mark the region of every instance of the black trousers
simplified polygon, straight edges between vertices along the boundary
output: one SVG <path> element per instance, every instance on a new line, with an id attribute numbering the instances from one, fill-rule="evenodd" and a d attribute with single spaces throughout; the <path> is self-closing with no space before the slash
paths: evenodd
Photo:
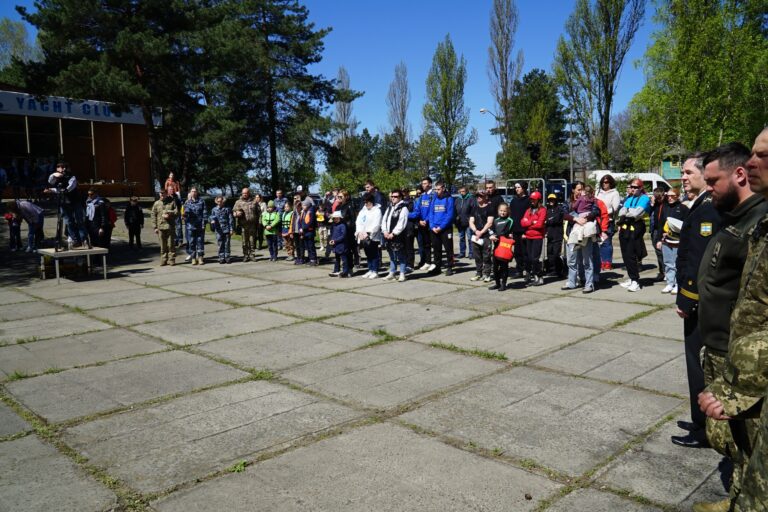
<path id="1" fill-rule="evenodd" d="M 555 238 L 547 237 L 547 272 L 555 272 L 559 275 L 563 275 L 563 261 L 561 256 L 562 252 L 563 240 L 562 238 Z"/>
<path id="2" fill-rule="evenodd" d="M 142 248 L 141 239 L 141 226 L 137 225 L 132 225 L 128 227 L 129 239 L 129 247 L 133 247 L 134 241 L 138 248 Z"/>
<path id="3" fill-rule="evenodd" d="M 512 234 L 515 244 L 514 249 L 515 271 L 522 273 L 527 267 L 527 256 L 525 248 L 526 241 L 523 237 L 524 232 L 513 232 Z"/>
<path id="4" fill-rule="evenodd" d="M 638 249 L 639 247 L 639 243 L 632 234 L 622 230 L 619 237 L 622 258 L 625 264 L 628 276 L 633 281 L 638 281 L 639 277 L 639 267 L 642 256 Z M 638 241 L 642 244 L 642 238 Z"/>
<path id="5" fill-rule="evenodd" d="M 421 245 L 421 252 L 423 260 L 419 262 L 419 266 L 424 265 L 422 264 L 427 263 L 432 264 L 432 233 L 428 226 L 422 226 L 418 223 L 417 227 Z"/>
<path id="6" fill-rule="evenodd" d="M 433 262 L 437 267 L 438 269 L 442 267 L 442 253 L 444 248 L 446 252 L 447 266 L 450 269 L 453 265 L 454 256 L 453 247 L 452 229 L 448 228 L 448 229 L 440 231 L 440 233 L 435 233 L 430 230 L 431 243 L 434 254 Z"/>
<path id="7" fill-rule="evenodd" d="M 698 325 L 698 314 L 695 310 L 684 321 L 684 338 L 685 356 L 689 390 L 689 394 L 691 414 L 691 421 L 700 427 L 699 431 L 692 433 L 696 436 L 703 440 L 705 437 L 705 422 L 706 416 L 700 409 L 698 405 L 698 394 L 704 390 L 705 386 L 704 373 L 701 362 L 701 352 L 703 345 L 702 337 Z"/>
<path id="8" fill-rule="evenodd" d="M 529 275 L 537 276 L 541 276 L 542 274 L 541 256 L 543 247 L 543 239 L 525 239 L 526 259 L 526 269 L 529 273 Z"/>
<path id="9" fill-rule="evenodd" d="M 509 268 L 509 262 L 500 260 L 494 257 L 493 260 L 493 276 L 496 284 L 500 284 L 502 282 L 506 284 L 508 278 Z"/>

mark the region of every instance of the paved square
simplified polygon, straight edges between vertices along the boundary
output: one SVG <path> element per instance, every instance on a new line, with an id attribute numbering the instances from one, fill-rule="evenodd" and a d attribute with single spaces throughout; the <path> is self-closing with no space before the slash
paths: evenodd
<path id="1" fill-rule="evenodd" d="M 216 508 L 233 512 L 261 510 L 387 511 L 419 510 L 461 512 L 469 510 L 498 511 L 532 511 L 541 500 L 555 493 L 560 486 L 539 477 L 505 464 L 487 459 L 444 445 L 433 439 L 422 437 L 403 428 L 387 424 L 366 427 L 283 455 L 248 468 L 244 474 L 230 475 L 209 481 L 190 490 L 179 491 L 152 504 L 160 512 L 181 512 L 210 510 Z"/>
<path id="2" fill-rule="evenodd" d="M 617 328 L 617 330 L 645 335 L 655 337 L 663 337 L 681 341 L 684 339 L 683 326 L 683 319 L 678 316 L 673 305 L 669 307 L 653 313 L 645 317 Z"/>
<path id="3" fill-rule="evenodd" d="M 31 429 L 32 427 L 9 407 L 2 402 L 0 402 L 0 438 L 17 434 Z"/>
<path id="4" fill-rule="evenodd" d="M 131 304 L 164 300 L 181 297 L 181 295 L 160 289 L 140 287 L 140 288 L 125 290 L 114 293 L 110 292 L 77 296 L 65 297 L 54 300 L 57 302 L 72 307 L 88 310 L 99 308 L 122 306 Z"/>
<path id="5" fill-rule="evenodd" d="M 65 313 L 68 311 L 63 307 L 48 303 L 42 302 L 23 303 L 0 304 L 0 322 L 7 322 L 15 320 L 21 320 L 29 318 L 36 318 Z"/>
<path id="6" fill-rule="evenodd" d="M 7 321 L 0 323 L 0 345 L 21 342 L 57 337 L 107 329 L 111 327 L 110 325 L 75 313 L 60 314 L 20 320 Z"/>
<path id="7" fill-rule="evenodd" d="M 450 326 L 434 330 L 414 337 L 417 342 L 451 344 L 470 350 L 478 349 L 484 351 L 502 353 L 509 359 L 518 361 L 528 359 L 598 332 L 592 329 L 550 323 L 543 321 L 499 315 L 494 315 L 463 323 L 458 328 Z"/>
<path id="8" fill-rule="evenodd" d="M 238 461 L 251 458 L 261 451 L 279 448 L 292 443 L 309 434 L 317 434 L 330 427 L 350 421 L 361 414 L 350 409 L 268 382 L 247 382 L 195 394 L 141 410 L 132 411 L 69 428 L 64 435 L 65 441 L 96 464 L 142 492 L 159 492 L 166 488 L 203 477 L 213 472 L 225 469 Z"/>
<path id="9" fill-rule="evenodd" d="M 315 322 L 307 322 L 210 342 L 198 345 L 199 349 L 243 366 L 258 369 L 280 370 L 313 361 L 358 348 L 379 339 L 373 334 Z"/>
<path id="10" fill-rule="evenodd" d="M 201 281 L 211 279 L 218 279 L 223 277 L 221 273 L 214 272 L 200 269 L 192 269 L 185 266 L 176 266 L 181 270 L 167 273 L 161 272 L 145 275 L 137 275 L 131 276 L 126 279 L 137 284 L 155 286 L 165 286 L 190 282 Z"/>
<path id="11" fill-rule="evenodd" d="M 517 293 L 513 291 L 501 293 L 487 289 L 491 284 L 483 283 L 472 288 L 462 289 L 444 294 L 421 298 L 419 302 L 430 304 L 437 304 L 450 307 L 469 309 L 481 312 L 495 313 L 549 298 L 545 295 L 532 293 Z"/>
<path id="12" fill-rule="evenodd" d="M 379 281 L 380 284 L 364 288 L 359 290 L 361 293 L 383 297 L 412 300 L 446 294 L 458 291 L 465 288 L 457 286 L 423 279 L 410 279 L 403 283 L 392 281 Z"/>
<path id="13" fill-rule="evenodd" d="M 591 489 L 577 489 L 561 499 L 555 502 L 551 507 L 547 508 L 547 512 L 578 512 L 582 511 L 597 512 L 661 512 L 661 509 L 647 505 L 642 505 L 625 498 L 614 495 L 606 492 L 602 492 Z"/>
<path id="14" fill-rule="evenodd" d="M 164 396 L 248 377 L 247 373 L 214 362 L 202 357 L 177 351 L 112 362 L 101 366 L 73 370 L 12 382 L 6 385 L 8 392 L 25 406 L 49 421 L 57 422 L 106 411 Z"/>
<path id="15" fill-rule="evenodd" d="M 343 292 L 335 292 L 316 296 L 302 297 L 276 302 L 272 302 L 261 305 L 260 307 L 278 312 L 296 315 L 307 318 L 317 318 L 338 315 L 353 312 L 359 312 L 396 303 L 396 300 L 374 297 L 363 296 L 359 294 Z"/>
<path id="16" fill-rule="evenodd" d="M 578 297 L 571 296 L 555 298 L 503 312 L 510 315 L 543 320 L 551 320 L 568 324 L 588 327 L 607 328 L 636 314 L 651 310 L 649 306 L 608 301 L 592 298 L 586 299 Z M 586 314 L 586 309 L 590 309 L 594 314 Z"/>
<path id="17" fill-rule="evenodd" d="M 79 282 L 66 282 L 63 279 L 61 285 L 56 285 L 54 280 L 37 281 L 28 286 L 20 287 L 19 290 L 37 297 L 50 300 L 60 298 L 102 293 L 114 293 L 123 291 L 141 289 L 140 285 L 121 279 L 112 279 L 106 280 L 96 279 Z"/>
<path id="18" fill-rule="evenodd" d="M 288 299 L 298 298 L 313 295 L 328 293 L 328 290 L 321 289 L 298 285 L 281 283 L 247 289 L 235 290 L 212 294 L 206 297 L 215 300 L 221 300 L 241 305 L 251 305 L 266 304 Z"/>
<path id="19" fill-rule="evenodd" d="M 678 400 L 583 379 L 572 378 L 525 368 L 514 368 L 475 383 L 465 389 L 429 403 L 400 417 L 405 421 L 492 450 L 499 447 L 509 456 L 532 460 L 542 465 L 573 476 L 581 474 L 609 457 L 625 443 L 648 428 L 682 402 Z"/>
<path id="20" fill-rule="evenodd" d="M 230 305 L 219 302 L 196 297 L 177 296 L 172 298 L 156 301 L 150 301 L 132 304 L 91 310 L 89 314 L 121 326 L 131 326 L 161 320 L 169 321 L 176 326 L 178 331 L 183 331 L 178 322 L 180 318 L 199 315 L 215 311 L 230 309 Z"/>
<path id="21" fill-rule="evenodd" d="M 326 320 L 327 322 L 368 331 L 382 331 L 395 336 L 406 336 L 433 329 L 442 325 L 451 324 L 477 316 L 477 312 L 426 304 L 415 303 L 400 303 L 369 310 L 364 313 L 354 313 L 336 317 Z M 360 301 L 364 303 L 365 298 Z"/>
<path id="22" fill-rule="evenodd" d="M 492 373 L 503 366 L 499 363 L 470 357 L 439 349 L 435 349 L 411 342 L 392 342 L 313 363 L 283 373 L 285 378 L 314 390 L 367 407 L 386 408 L 412 401 L 445 388 L 481 375 Z"/>
<path id="23" fill-rule="evenodd" d="M 12 290 L 8 289 L 2 289 L 0 292 L 0 304 L 6 304 L 4 305 L 26 302 L 30 302 L 35 300 L 35 298 L 27 294 Z"/>
<path id="24" fill-rule="evenodd" d="M 28 436 L 17 440 L 0 443 L 0 508 L 5 511 L 46 512 L 55 511 L 88 512 L 100 512 L 109 509 L 117 503 L 116 496 L 73 464 L 70 459 L 60 453 L 53 447 L 43 443 L 33 436 Z"/>
<path id="25" fill-rule="evenodd" d="M 214 279 L 208 279 L 200 281 L 194 280 L 173 284 L 163 286 L 164 289 L 180 293 L 196 295 L 204 295 L 231 290 L 244 289 L 272 284 L 270 281 L 252 278 L 227 275 L 223 274 L 219 277 Z"/>

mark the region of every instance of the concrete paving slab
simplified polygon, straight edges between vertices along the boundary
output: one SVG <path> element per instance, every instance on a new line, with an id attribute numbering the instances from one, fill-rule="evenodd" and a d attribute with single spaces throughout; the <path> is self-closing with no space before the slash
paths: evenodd
<path id="1" fill-rule="evenodd" d="M 442 389 L 497 370 L 504 365 L 497 362 L 462 355 L 410 342 L 395 342 L 352 352 L 299 367 L 283 373 L 283 377 L 312 389 L 365 407 L 386 408 L 413 401 Z"/>
<path id="2" fill-rule="evenodd" d="M 663 337 L 675 340 L 682 341 L 684 337 L 683 330 L 683 320 L 676 313 L 674 306 L 669 307 L 653 313 L 645 317 L 625 325 L 618 327 L 617 330 L 627 332 L 642 334 L 653 337 Z"/>
<path id="3" fill-rule="evenodd" d="M 153 288 L 139 287 L 139 288 L 122 291 L 115 293 L 111 292 L 87 295 L 67 297 L 55 299 L 56 302 L 72 307 L 88 310 L 116 306 L 122 306 L 132 304 L 164 300 L 181 297 L 181 295 L 164 290 Z"/>
<path id="4" fill-rule="evenodd" d="M 283 300 L 327 293 L 326 290 L 293 284 L 281 283 L 250 289 L 243 289 L 211 294 L 207 298 L 227 301 L 243 305 L 254 305 L 277 302 Z"/>
<path id="5" fill-rule="evenodd" d="M 419 299 L 420 303 L 437 304 L 449 307 L 469 309 L 481 312 L 494 313 L 551 298 L 547 295 L 530 293 L 518 293 L 510 291 L 510 293 L 501 293 L 488 290 L 489 283 L 485 283 L 468 289 L 461 289 L 454 292 Z"/>
<path id="6" fill-rule="evenodd" d="M 163 286 L 164 289 L 186 294 L 203 295 L 226 291 L 230 290 L 245 289 L 273 284 L 269 281 L 246 277 L 226 275 L 221 275 L 219 278 L 200 281 L 191 281 L 170 285 Z"/>
<path id="7" fill-rule="evenodd" d="M 36 299 L 26 294 L 12 290 L 6 289 L 0 291 L 0 304 L 14 304 L 26 302 L 30 302 Z"/>
<path id="8" fill-rule="evenodd" d="M 55 279 L 48 279 L 34 282 L 32 285 L 18 288 L 25 293 L 28 293 L 36 297 L 44 299 L 54 299 L 92 294 L 105 293 L 113 293 L 131 290 L 139 289 L 141 286 L 122 279 L 111 279 L 107 280 L 99 279 L 95 279 L 87 281 L 71 282 L 62 281 L 60 285 L 56 284 Z"/>
<path id="9" fill-rule="evenodd" d="M 446 307 L 438 305 L 426 305 L 415 303 L 398 303 L 369 310 L 364 313 L 354 313 L 336 317 L 326 320 L 326 322 L 372 332 L 378 330 L 383 330 L 395 336 L 405 336 L 427 331 L 445 325 L 465 320 L 478 315 L 477 311 L 472 311 Z M 366 300 L 362 297 L 361 303 Z"/>
<path id="10" fill-rule="evenodd" d="M 356 274 L 349 278 L 332 278 L 327 276 L 319 279 L 311 279 L 301 283 L 309 286 L 341 291 L 349 291 L 361 289 L 368 287 L 376 286 L 383 283 L 380 279 L 374 280 L 364 279 L 361 277 L 365 274 L 365 270 L 356 270 Z"/>
<path id="11" fill-rule="evenodd" d="M 180 329 L 176 322 L 165 320 L 136 326 L 135 329 L 146 334 L 158 337 L 164 340 L 183 345 L 196 344 L 208 341 L 259 331 L 290 324 L 297 321 L 296 319 L 279 314 L 246 307 L 196 315 L 192 317 L 186 317 L 184 321 L 184 328 Z"/>
<path id="12" fill-rule="evenodd" d="M 0 472 L 3 476 L 0 480 L 0 508 L 7 511 L 44 512 L 56 511 L 67 512 L 99 512 L 110 509 L 117 504 L 117 498 L 111 491 L 94 480 L 53 447 L 43 443 L 34 436 L 28 436 L 20 439 L 0 444 Z"/>
<path id="13" fill-rule="evenodd" d="M 378 280 L 380 284 L 359 289 L 360 293 L 389 298 L 413 300 L 428 297 L 453 293 L 464 288 L 455 285 L 426 280 L 427 279 L 411 279 L 403 283 L 397 282 L 387 282 Z"/>
<path id="14" fill-rule="evenodd" d="M 414 341 L 425 343 L 434 343 L 453 344 L 469 350 L 477 349 L 505 354 L 510 360 L 523 361 L 598 332 L 592 329 L 568 326 L 564 324 L 555 324 L 539 320 L 533 320 L 502 315 L 494 315 L 467 322 L 458 327 L 450 326 L 434 330 L 414 337 Z"/>
<path id="15" fill-rule="evenodd" d="M 591 298 L 583 298 L 571 296 L 555 298 L 516 308 L 503 313 L 514 316 L 544 320 L 554 320 L 571 325 L 578 325 L 588 327 L 606 328 L 619 321 L 624 320 L 636 314 L 653 309 L 649 306 L 607 301 Z"/>
<path id="16" fill-rule="evenodd" d="M 595 292 L 594 296 L 597 298 L 619 302 L 636 303 L 640 303 L 656 305 L 670 305 L 671 308 L 675 303 L 675 297 L 668 294 L 661 294 L 660 291 L 663 287 L 664 283 L 651 286 L 647 285 L 637 292 L 629 292 L 617 284 L 627 279 L 624 277 L 612 283 L 610 288 L 604 287 Z M 655 272 L 641 275 L 641 282 L 648 283 L 647 278 L 655 277 Z"/>
<path id="17" fill-rule="evenodd" d="M 538 361 L 537 365 L 558 370 L 570 374 L 636 385 L 643 385 L 658 391 L 687 395 L 688 390 L 684 359 L 684 348 L 681 342 L 632 334 L 609 331 L 549 355 Z"/>
<path id="18" fill-rule="evenodd" d="M 35 318 L 31 318 L 0 323 L 0 345 L 32 340 L 36 340 L 70 335 L 111 328 L 108 324 L 95 320 L 76 313 L 65 313 Z"/>
<path id="19" fill-rule="evenodd" d="M 278 302 L 271 302 L 260 306 L 260 308 L 296 315 L 307 318 L 316 318 L 363 311 L 396 303 L 395 300 L 377 297 L 364 297 L 359 294 L 343 292 L 332 292 L 324 295 L 295 298 Z"/>
<path id="20" fill-rule="evenodd" d="M 33 428 L 13 410 L 2 402 L 0 402 L 0 437 L 10 436 L 16 434 L 27 431 Z M 3 495 L 0 491 L 0 497 Z M 2 485 L 0 482 L 0 489 Z"/>
<path id="21" fill-rule="evenodd" d="M 29 375 L 40 373 L 50 369 L 66 369 L 76 366 L 85 365 L 164 350 L 168 346 L 127 330 L 113 328 L 79 335 L 21 344 L 17 344 L 0 347 L 0 375 L 7 377 L 16 371 Z"/>
<path id="22" fill-rule="evenodd" d="M 64 440 L 76 450 L 86 456 L 90 462 L 106 469 L 109 474 L 119 478 L 141 492 L 157 492 L 226 468 L 243 459 L 250 459 L 260 452 L 284 447 L 309 434 L 316 434 L 359 417 L 360 413 L 339 405 L 276 384 L 260 381 L 239 384 L 202 392 L 138 411 L 132 411 L 69 428 L 64 433 Z"/>
<path id="23" fill-rule="evenodd" d="M 37 302 L 30 302 L 6 304 L 0 305 L 0 322 L 5 322 L 30 318 L 37 318 L 64 313 L 68 311 L 63 307 L 48 303 L 35 301 Z"/>
<path id="24" fill-rule="evenodd" d="M 727 494 L 721 482 L 718 467 L 722 457 L 713 450 L 702 449 L 698 450 L 676 446 L 669 441 L 670 435 L 682 435 L 686 433 L 677 428 L 675 420 L 666 424 L 641 445 L 622 455 L 612 462 L 598 473 L 598 483 L 604 483 L 616 488 L 627 490 L 658 502 L 680 507 L 686 511 L 694 501 L 719 501 L 726 498 Z M 678 419 L 688 419 L 686 415 L 681 415 Z"/>
<path id="25" fill-rule="evenodd" d="M 175 351 L 161 353 L 113 362 L 100 366 L 72 370 L 16 381 L 6 384 L 7 391 L 28 408 L 52 422 L 57 422 L 106 411 L 164 396 L 196 389 L 242 378 L 249 374 L 195 355 L 184 352 Z"/>
<path id="26" fill-rule="evenodd" d="M 161 320 L 165 320 L 174 326 L 179 333 L 186 330 L 179 324 L 178 319 L 205 313 L 230 309 L 231 305 L 198 297 L 178 296 L 159 301 L 145 302 L 91 310 L 89 314 L 121 326 L 129 326 Z"/>
<path id="27" fill-rule="evenodd" d="M 188 512 L 209 510 L 215 508 L 232 512 L 259 510 L 304 510 L 344 512 L 371 510 L 382 511 L 416 511 L 465 512 L 469 510 L 498 511 L 532 511 L 541 500 L 555 493 L 560 486 L 544 478 L 496 461 L 486 459 L 445 445 L 437 441 L 390 424 L 380 424 L 366 427 L 296 450 L 248 468 L 244 473 L 229 475 L 172 494 L 151 504 L 160 512 Z"/>
<path id="28" fill-rule="evenodd" d="M 605 492 L 601 492 L 593 489 L 578 489 L 557 501 L 551 506 L 547 508 L 547 512 L 568 512 L 579 511 L 602 512 L 661 512 L 662 509 L 647 505 L 642 505 L 625 498 Z"/>
<path id="29" fill-rule="evenodd" d="M 274 281 L 281 283 L 301 283 L 304 281 L 315 278 L 326 277 L 330 270 L 326 267 L 315 267 L 303 265 L 299 266 L 297 265 L 292 268 L 276 270 L 263 273 L 259 278 Z"/>
<path id="30" fill-rule="evenodd" d="M 401 416 L 404 421 L 489 449 L 501 448 L 510 456 L 532 460 L 542 465 L 573 476 L 581 474 L 605 460 L 631 440 L 681 404 L 681 400 L 588 380 L 564 376 L 523 367 L 519 367 L 489 377 Z"/>
<path id="31" fill-rule="evenodd" d="M 379 339 L 372 334 L 316 322 L 306 322 L 206 343 L 199 345 L 199 349 L 247 367 L 261 369 L 280 370 L 324 358 L 360 347 Z"/>
<path id="32" fill-rule="evenodd" d="M 165 286 L 184 283 L 192 281 L 204 281 L 204 280 L 221 278 L 223 276 L 219 273 L 206 270 L 188 269 L 187 266 L 180 266 L 185 271 L 180 271 L 167 273 L 145 274 L 141 275 L 126 277 L 125 280 L 141 285 L 160 286 Z"/>

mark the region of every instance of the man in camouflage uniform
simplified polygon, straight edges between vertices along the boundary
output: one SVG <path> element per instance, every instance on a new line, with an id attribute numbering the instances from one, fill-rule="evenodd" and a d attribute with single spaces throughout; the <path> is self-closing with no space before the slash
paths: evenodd
<path id="1" fill-rule="evenodd" d="M 161 190 L 159 199 L 153 205 L 151 212 L 152 225 L 155 233 L 159 236 L 161 249 L 161 266 L 170 265 L 175 265 L 176 246 L 175 241 L 175 225 L 178 215 L 178 209 L 174 198 L 165 190 Z"/>
<path id="2" fill-rule="evenodd" d="M 257 231 L 261 212 L 259 206 L 251 195 L 249 188 L 243 188 L 241 194 L 241 198 L 236 201 L 233 208 L 233 214 L 239 223 L 242 230 L 242 236 L 243 262 L 255 260 L 255 252 Z"/>
<path id="3" fill-rule="evenodd" d="M 768 391 L 768 213 L 748 231 L 749 247 L 747 259 L 741 279 L 739 295 L 730 319 L 730 338 L 724 373 L 699 396 L 700 408 L 711 418 L 719 423 L 729 425 L 734 439 L 739 448 L 742 460 L 736 461 L 735 476 L 739 476 L 740 486 L 734 486 L 731 493 L 733 510 L 743 512 L 768 511 L 768 407 L 763 407 Z M 750 189 L 768 199 L 768 128 L 757 137 L 747 167 Z"/>

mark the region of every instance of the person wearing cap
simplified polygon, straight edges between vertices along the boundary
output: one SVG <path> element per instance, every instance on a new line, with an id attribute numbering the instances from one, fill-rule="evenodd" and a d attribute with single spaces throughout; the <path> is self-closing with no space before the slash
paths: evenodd
<path id="1" fill-rule="evenodd" d="M 331 214 L 331 228 L 329 236 L 328 243 L 335 257 L 334 267 L 329 276 L 334 277 L 346 278 L 350 276 L 349 259 L 346 255 L 347 251 L 346 245 L 347 235 L 347 227 L 343 220 L 343 213 L 338 209 Z"/>
<path id="2" fill-rule="evenodd" d="M 267 204 L 267 209 L 262 213 L 261 220 L 261 224 L 263 225 L 271 261 L 277 261 L 278 245 L 278 233 L 280 229 L 280 214 L 276 210 L 274 201 L 270 200 Z"/>
<path id="3" fill-rule="evenodd" d="M 241 190 L 241 197 L 235 203 L 233 207 L 233 215 L 239 224 L 241 229 L 242 239 L 243 261 L 247 262 L 255 259 L 255 253 L 257 230 L 261 213 L 259 205 L 251 195 L 249 188 L 246 187 Z"/>
<path id="4" fill-rule="evenodd" d="M 543 246 L 543 241 L 546 229 L 546 208 L 541 206 L 542 195 L 539 191 L 535 191 L 530 194 L 530 208 L 527 209 L 521 220 L 522 226 L 526 229 L 523 235 L 523 239 L 525 240 L 527 283 L 534 286 L 540 286 L 544 284 L 542 273 L 541 257 Z"/>
<path id="5" fill-rule="evenodd" d="M 679 235 L 682 222 L 688 214 L 688 208 L 679 201 L 679 192 L 677 188 L 673 188 L 665 193 L 666 202 L 662 205 L 660 214 L 657 218 L 662 233 L 659 240 L 656 244 L 656 248 L 662 252 L 666 284 L 661 293 L 669 293 L 676 295 L 678 290 L 676 278 L 676 267 L 677 251 L 679 244 Z"/>
<path id="6" fill-rule="evenodd" d="M 48 183 L 52 186 L 44 191 L 49 194 L 56 194 L 59 198 L 59 211 L 68 234 L 74 240 L 73 248 L 91 248 L 84 219 L 85 214 L 80 194 L 78 190 L 78 183 L 67 162 L 59 161 L 56 166 L 56 171 L 49 176 Z"/>
<path id="7" fill-rule="evenodd" d="M 552 193 L 547 196 L 547 205 L 546 209 L 547 213 L 545 221 L 546 229 L 546 269 L 548 273 L 553 274 L 559 277 L 563 277 L 565 266 L 561 256 L 564 237 L 564 216 L 565 212 L 562 205 L 558 204 L 558 200 L 557 195 Z"/>
<path id="8" fill-rule="evenodd" d="M 640 263 L 647 254 L 643 237 L 646 231 L 646 226 L 644 218 L 650 214 L 651 208 L 650 198 L 645 194 L 643 182 L 639 179 L 633 179 L 627 188 L 629 196 L 628 196 L 619 212 L 619 238 L 622 257 L 627 271 L 627 280 L 619 284 L 630 292 L 636 292 L 640 290 L 639 277 Z"/>

